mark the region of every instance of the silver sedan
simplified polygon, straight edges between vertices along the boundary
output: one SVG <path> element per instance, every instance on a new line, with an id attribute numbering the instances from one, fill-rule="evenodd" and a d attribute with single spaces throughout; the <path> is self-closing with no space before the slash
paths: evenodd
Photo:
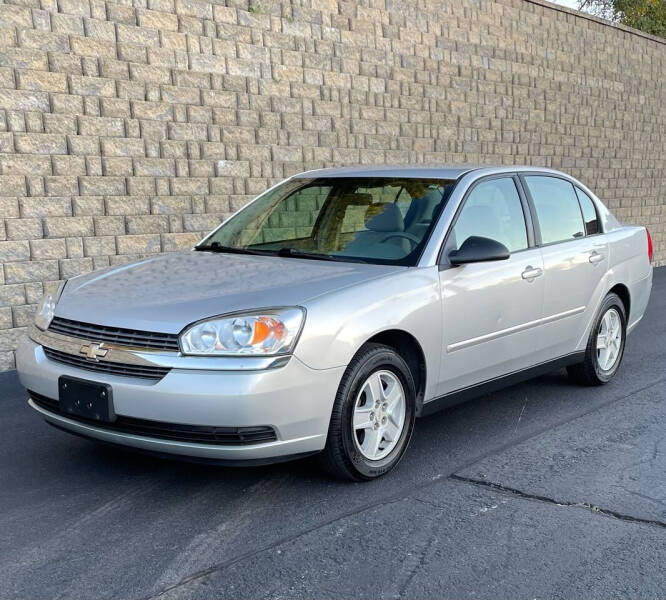
<path id="1" fill-rule="evenodd" d="M 264 463 L 318 453 L 324 466 L 335 475 L 356 480 L 372 479 L 392 469 L 406 452 L 416 417 L 538 374 L 566 366 L 573 380 L 588 385 L 606 384 L 618 370 L 627 336 L 644 315 L 652 284 L 652 244 L 646 228 L 621 225 L 588 187 L 561 172 L 536 167 L 473 167 L 386 167 L 327 169 L 301 173 L 273 187 L 232 216 L 191 251 L 162 255 L 72 278 L 42 300 L 33 325 L 17 350 L 17 368 L 32 407 L 54 426 L 82 436 L 157 453 L 235 464 Z"/>

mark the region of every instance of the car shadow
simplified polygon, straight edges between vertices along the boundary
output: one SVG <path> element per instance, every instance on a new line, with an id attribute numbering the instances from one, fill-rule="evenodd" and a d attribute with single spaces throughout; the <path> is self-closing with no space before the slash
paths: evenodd
<path id="1" fill-rule="evenodd" d="M 563 389 L 573 389 L 565 371 L 550 374 L 476 398 L 418 420 L 410 446 L 396 473 L 421 470 L 418 463 L 424 460 L 430 464 L 444 458 L 443 465 L 452 468 L 450 457 L 456 457 L 461 463 L 466 461 L 465 451 L 471 457 L 479 439 L 498 438 L 498 428 L 510 437 L 518 435 L 517 420 L 521 410 L 527 422 L 533 416 L 525 417 L 525 402 L 537 407 L 542 416 L 561 409 L 562 405 L 571 401 L 569 394 L 563 395 Z M 259 466 L 230 466 L 175 456 L 160 455 L 92 440 L 79 438 L 76 443 L 88 445 L 85 452 L 77 453 L 77 460 L 85 464 L 78 465 L 86 471 L 103 470 L 109 478 L 143 475 L 188 481 L 192 485 L 204 485 L 223 480 L 228 485 L 246 486 L 270 478 L 289 478 L 294 485 L 299 481 L 310 483 L 332 480 L 321 470 L 316 456 Z"/>

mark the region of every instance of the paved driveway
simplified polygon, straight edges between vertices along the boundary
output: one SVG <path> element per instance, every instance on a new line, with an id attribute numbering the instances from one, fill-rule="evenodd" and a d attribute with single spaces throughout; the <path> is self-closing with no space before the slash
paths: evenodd
<path id="1" fill-rule="evenodd" d="M 327 480 L 310 460 L 258 469 L 230 469 L 153 459 L 85 441 L 49 428 L 28 408 L 13 373 L 0 376 L 0 598 L 310 598 L 666 598 L 666 268 L 656 271 L 652 301 L 645 319 L 630 338 L 622 369 L 612 385 L 588 390 L 570 385 L 562 371 L 479 399 L 418 421 L 409 453 L 394 473 L 370 484 L 351 484 Z"/>

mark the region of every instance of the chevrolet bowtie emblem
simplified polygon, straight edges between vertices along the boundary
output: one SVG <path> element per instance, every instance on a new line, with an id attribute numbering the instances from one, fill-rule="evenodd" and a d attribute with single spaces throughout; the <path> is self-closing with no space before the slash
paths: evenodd
<path id="1" fill-rule="evenodd" d="M 98 344 L 92 343 L 81 346 L 80 353 L 85 355 L 88 360 L 97 361 L 101 358 L 106 356 L 108 352 L 108 349 L 103 347 L 103 344 Z"/>

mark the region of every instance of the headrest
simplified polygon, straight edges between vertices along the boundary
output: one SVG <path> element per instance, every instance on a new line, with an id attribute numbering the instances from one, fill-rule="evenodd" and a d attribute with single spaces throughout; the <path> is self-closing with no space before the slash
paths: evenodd
<path id="1" fill-rule="evenodd" d="M 430 191 L 420 198 L 414 198 L 411 203 L 404 220 L 407 226 L 417 223 L 432 220 L 434 210 L 437 205 L 442 199 L 442 192 L 436 189 Z"/>
<path id="2" fill-rule="evenodd" d="M 397 205 L 392 203 L 387 203 L 383 211 L 370 219 L 366 224 L 366 228 L 369 230 L 379 232 L 387 232 L 404 231 L 404 223 L 403 218 Z"/>
<path id="3" fill-rule="evenodd" d="M 386 205 L 386 203 L 373 203 L 366 208 L 364 218 L 364 222 L 368 222 L 371 218 L 383 212 Z"/>

